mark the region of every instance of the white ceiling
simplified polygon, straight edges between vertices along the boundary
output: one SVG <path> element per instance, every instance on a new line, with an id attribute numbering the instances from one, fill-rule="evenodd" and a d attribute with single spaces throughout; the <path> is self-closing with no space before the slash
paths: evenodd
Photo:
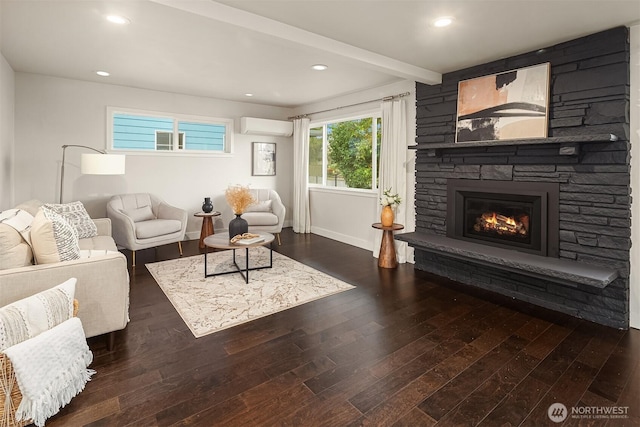
<path id="1" fill-rule="evenodd" d="M 406 79 L 437 84 L 440 74 L 529 51 L 621 25 L 640 24 L 640 1 L 636 0 L 432 0 L 426 1 L 368 0 L 150 0 L 93 1 L 86 0 L 0 0 L 1 27 L 0 44 L 3 55 L 16 72 L 25 72 L 179 93 L 288 107 L 294 107 Z M 446 28 L 434 28 L 431 21 L 441 15 L 454 16 L 454 24 Z M 103 18 L 114 13 L 126 16 L 132 23 L 117 27 Z M 315 63 L 328 64 L 329 70 L 319 72 L 309 69 Z M 108 70 L 112 75 L 104 79 L 95 75 L 96 70 Z M 251 99 L 244 93 L 254 93 Z"/>

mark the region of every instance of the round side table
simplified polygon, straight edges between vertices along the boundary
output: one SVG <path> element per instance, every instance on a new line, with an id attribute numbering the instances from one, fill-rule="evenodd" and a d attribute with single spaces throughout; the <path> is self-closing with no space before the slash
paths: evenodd
<path id="1" fill-rule="evenodd" d="M 394 223 L 390 226 L 386 227 L 379 223 L 374 223 L 371 227 L 378 229 L 383 230 L 383 233 L 380 250 L 378 261 L 378 266 L 382 268 L 397 268 L 397 260 L 393 234 L 394 231 L 402 230 L 404 227 L 403 225 Z"/>
<path id="2" fill-rule="evenodd" d="M 211 213 L 199 212 L 194 214 L 195 218 L 196 217 L 202 218 L 202 224 L 200 237 L 199 242 L 199 249 L 205 249 L 204 239 L 209 236 L 215 234 L 213 224 L 212 218 L 216 216 L 220 216 L 222 213 L 215 211 L 209 212 Z"/>

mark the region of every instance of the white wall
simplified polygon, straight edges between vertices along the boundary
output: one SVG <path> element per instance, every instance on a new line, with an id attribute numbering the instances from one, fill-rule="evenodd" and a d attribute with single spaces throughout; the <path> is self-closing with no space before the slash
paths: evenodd
<path id="1" fill-rule="evenodd" d="M 373 249 L 375 234 L 380 232 L 372 228 L 371 224 L 380 220 L 377 213 L 378 201 L 376 192 L 345 193 L 333 190 L 310 188 L 311 232 L 369 250 Z M 415 142 L 416 123 L 415 118 L 415 81 L 403 81 L 397 83 L 355 93 L 325 101 L 303 106 L 295 110 L 296 115 L 335 108 L 406 92 L 411 94 L 404 98 L 407 106 L 407 146 Z M 346 108 L 324 113 L 314 114 L 310 117 L 312 122 L 331 119 L 370 110 L 379 106 L 380 101 L 355 107 Z M 413 231 L 415 227 L 414 222 L 413 197 L 415 185 L 413 161 L 409 163 L 406 174 L 409 197 L 402 198 L 404 203 L 411 208 L 408 214 L 410 221 L 405 226 L 405 231 Z M 407 150 L 408 158 L 415 158 L 413 150 Z"/>
<path id="2" fill-rule="evenodd" d="M 631 27 L 630 75 L 631 79 L 630 89 L 630 120 L 631 164 L 632 210 L 632 241 L 631 256 L 630 293 L 630 326 L 640 329 L 640 25 Z"/>
<path id="3" fill-rule="evenodd" d="M 0 211 L 14 206 L 14 163 L 13 159 L 14 153 L 14 98 L 15 86 L 14 71 L 5 59 L 0 53 Z"/>
<path id="4" fill-rule="evenodd" d="M 20 202 L 33 198 L 48 202 L 57 202 L 59 195 L 62 144 L 79 144 L 101 149 L 106 149 L 106 106 L 235 119 L 235 131 L 239 132 L 239 117 L 246 116 L 274 119 L 284 119 L 292 114 L 290 109 L 140 89 L 16 72 L 15 119 L 15 202 Z M 288 211 L 291 212 L 292 138 L 242 135 L 237 132 L 234 136 L 234 155 L 230 157 L 160 156 L 151 154 L 126 156 L 126 174 L 122 176 L 84 176 L 79 173 L 79 156 L 89 150 L 78 148 L 68 148 L 65 169 L 64 201 L 82 200 L 91 215 L 97 217 L 106 216 L 106 201 L 114 194 L 140 192 L 147 192 L 156 194 L 171 204 L 187 209 L 189 213 L 188 238 L 199 238 L 201 220 L 191 215 L 200 210 L 204 196 L 212 197 L 215 209 L 224 213 L 214 223 L 215 229 L 226 229 L 228 222 L 233 216 L 224 199 L 224 190 L 231 184 L 249 185 L 253 188 L 274 188 L 279 192 Z M 252 141 L 277 143 L 277 175 L 272 177 L 251 177 L 251 145 Z"/>

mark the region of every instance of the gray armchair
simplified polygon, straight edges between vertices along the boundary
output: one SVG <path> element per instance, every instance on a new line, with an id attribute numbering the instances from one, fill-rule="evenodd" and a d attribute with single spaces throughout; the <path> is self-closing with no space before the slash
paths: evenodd
<path id="1" fill-rule="evenodd" d="M 250 232 L 261 231 L 276 234 L 279 244 L 281 244 L 280 235 L 283 225 L 285 217 L 286 209 L 280 197 L 276 191 L 271 189 L 251 189 L 250 191 L 255 201 L 242 215 L 242 218 L 246 220 L 249 226 L 248 228 Z"/>
<path id="2" fill-rule="evenodd" d="M 117 245 L 132 251 L 132 266 L 135 266 L 135 251 L 148 248 L 178 242 L 180 254 L 182 256 L 182 247 L 181 242 L 184 238 L 187 222 L 187 211 L 170 205 L 156 196 L 145 193 L 114 195 L 107 204 L 107 216 L 111 219 L 113 237 Z"/>

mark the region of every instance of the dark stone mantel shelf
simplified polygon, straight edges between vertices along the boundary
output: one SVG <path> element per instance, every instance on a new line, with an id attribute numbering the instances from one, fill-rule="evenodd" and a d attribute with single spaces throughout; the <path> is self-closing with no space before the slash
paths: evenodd
<path id="1" fill-rule="evenodd" d="M 407 242 L 411 246 L 423 250 L 437 253 L 451 257 L 485 265 L 500 269 L 547 280 L 569 287 L 576 287 L 580 286 L 601 290 L 618 277 L 618 270 L 585 264 L 575 261 L 541 256 L 455 239 L 433 234 L 415 232 L 395 235 L 395 239 Z"/>
<path id="2" fill-rule="evenodd" d="M 411 145 L 407 148 L 419 150 L 430 150 L 429 155 L 436 156 L 436 150 L 449 149 L 476 148 L 500 146 L 537 145 L 550 144 L 560 144 L 559 155 L 577 155 L 579 152 L 579 144 L 587 142 L 614 142 L 618 140 L 617 136 L 613 134 L 594 134 L 590 135 L 566 136 L 529 139 L 503 140 L 482 141 L 472 142 L 448 143 L 420 143 Z"/>

